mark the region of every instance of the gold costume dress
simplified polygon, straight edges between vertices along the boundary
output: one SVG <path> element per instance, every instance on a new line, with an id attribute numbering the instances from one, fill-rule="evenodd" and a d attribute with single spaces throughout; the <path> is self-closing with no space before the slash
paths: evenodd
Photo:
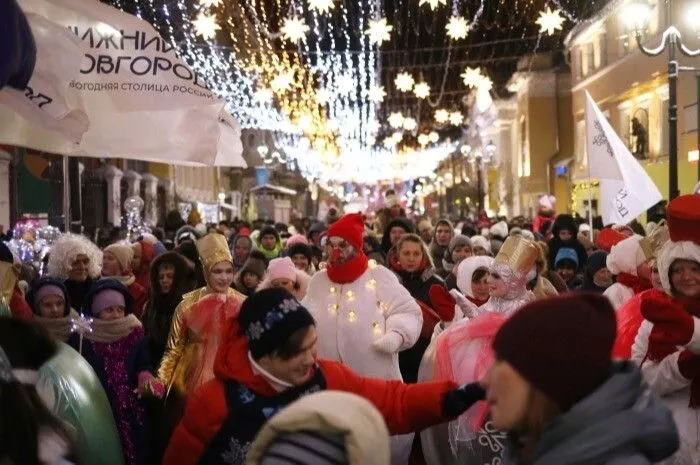
<path id="1" fill-rule="evenodd" d="M 158 371 L 158 378 L 166 385 L 168 397 L 174 394 L 185 399 L 192 389 L 197 388 L 189 383 L 193 373 L 198 372 L 198 366 L 202 360 L 205 342 L 199 336 L 188 324 L 193 307 L 201 299 L 214 293 L 211 287 L 207 286 L 183 295 L 183 299 L 176 309 L 173 318 L 164 356 Z M 197 247 L 208 281 L 211 268 L 218 263 L 226 261 L 232 263 L 232 257 L 224 236 L 217 234 L 209 234 L 197 242 Z M 246 296 L 229 287 L 227 291 L 227 296 L 237 298 L 241 304 Z"/>

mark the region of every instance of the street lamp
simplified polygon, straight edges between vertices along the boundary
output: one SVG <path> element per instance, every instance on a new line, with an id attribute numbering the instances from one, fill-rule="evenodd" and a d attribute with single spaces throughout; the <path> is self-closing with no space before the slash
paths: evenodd
<path id="1" fill-rule="evenodd" d="M 467 160 L 476 164 L 477 178 L 477 188 L 478 206 L 479 214 L 484 208 L 484 203 L 485 195 L 483 183 L 483 177 L 482 172 L 484 164 L 489 164 L 495 157 L 497 149 L 495 145 L 491 140 L 486 146 L 473 149 L 470 145 L 466 144 L 461 147 L 461 152 Z"/>
<path id="2" fill-rule="evenodd" d="M 644 33 L 649 23 L 651 15 L 651 6 L 644 0 L 638 0 L 629 4 L 625 11 L 625 17 L 629 26 L 634 29 L 635 39 L 638 47 L 646 56 L 659 56 L 668 48 L 668 71 L 669 105 L 668 115 L 669 127 L 669 200 L 673 199 L 679 195 L 678 186 L 678 150 L 677 127 L 677 84 L 679 71 L 694 69 L 680 67 L 676 58 L 676 49 L 680 50 L 682 54 L 691 57 L 700 56 L 700 50 L 692 50 L 683 43 L 680 31 L 672 24 L 662 33 L 661 42 L 657 48 L 647 48 L 642 43 Z M 700 28 L 700 18 L 696 15 L 690 17 L 696 31 Z M 669 0 L 667 6 L 670 18 L 671 9 Z M 700 87 L 700 76 L 698 82 Z"/>

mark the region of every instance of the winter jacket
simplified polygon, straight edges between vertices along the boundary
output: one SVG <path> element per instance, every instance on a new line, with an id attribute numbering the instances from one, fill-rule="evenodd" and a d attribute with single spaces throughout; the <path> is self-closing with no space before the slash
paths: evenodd
<path id="1" fill-rule="evenodd" d="M 668 463 L 675 465 L 695 465 L 700 463 L 700 410 L 689 407 L 692 380 L 686 378 L 680 373 L 679 362 L 679 357 L 683 349 L 682 347 L 656 363 L 648 358 L 649 338 L 654 325 L 645 319 L 641 324 L 632 348 L 632 361 L 640 366 L 645 379 L 653 391 L 662 397 L 663 402 L 671 411 L 678 429 L 681 444 L 680 449 L 674 461 Z M 693 317 L 695 330 L 691 340 L 685 347 L 695 353 L 700 353 L 700 318 Z"/>
<path id="2" fill-rule="evenodd" d="M 252 397 L 260 402 L 279 401 L 277 406 L 282 407 L 285 391 L 279 393 L 272 387 L 264 376 L 255 372 L 249 360 L 249 351 L 246 339 L 238 336 L 223 340 L 214 367 L 216 378 L 203 385 L 192 394 L 188 401 L 184 416 L 172 437 L 163 461 L 163 465 L 195 465 L 200 461 L 227 420 L 237 420 L 228 418 L 227 386 L 238 386 L 238 390 L 244 394 L 243 402 Z M 320 390 L 334 390 L 350 392 L 367 399 L 380 411 L 391 434 L 403 434 L 422 429 L 446 420 L 442 412 L 442 400 L 445 394 L 456 386 L 453 382 L 437 382 L 409 385 L 395 380 L 391 381 L 362 377 L 341 363 L 328 360 L 317 360 L 317 374 L 321 375 L 324 386 Z M 237 453 L 233 458 L 239 460 L 247 454 L 250 443 L 239 444 Z M 231 321 L 232 328 L 227 328 L 224 334 L 238 334 L 237 322 Z M 257 434 L 257 430 L 244 431 L 248 436 Z M 238 428 L 245 430 L 247 425 L 237 424 Z M 320 386 L 313 386 L 318 390 Z"/>
<path id="3" fill-rule="evenodd" d="M 644 382 L 638 369 L 630 362 L 615 363 L 612 376 L 601 386 L 567 412 L 555 419 L 543 433 L 535 447 L 530 465 L 646 465 L 658 462 L 672 455 L 678 448 L 678 434 L 670 412 Z M 504 464 L 513 465 L 519 464 L 512 442 Z"/>
<path id="4" fill-rule="evenodd" d="M 247 461 L 248 465 L 260 465 L 266 450 L 271 444 L 279 444 L 278 438 L 300 432 L 309 432 L 321 435 L 342 435 L 348 465 L 388 465 L 390 456 L 388 430 L 381 415 L 370 402 L 353 394 L 336 391 L 322 391 L 299 399 L 270 420 L 259 433 L 248 454 Z"/>
<path id="5" fill-rule="evenodd" d="M 415 233 L 415 227 L 413 223 L 408 219 L 404 217 L 400 217 L 394 219 L 389 222 L 387 226 L 384 230 L 381 242 L 381 249 L 385 256 L 389 256 L 388 255 L 392 247 L 390 235 L 391 229 L 398 226 L 402 228 L 407 233 Z"/>

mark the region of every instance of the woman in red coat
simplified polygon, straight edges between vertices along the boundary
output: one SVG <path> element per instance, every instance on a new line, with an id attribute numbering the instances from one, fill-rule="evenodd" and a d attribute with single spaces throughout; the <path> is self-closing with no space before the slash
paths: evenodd
<path id="1" fill-rule="evenodd" d="M 172 437 L 163 461 L 164 465 L 225 464 L 243 464 L 249 448 L 258 431 L 271 416 L 300 397 L 321 390 L 339 390 L 354 393 L 368 399 L 382 414 L 391 433 L 402 434 L 422 429 L 457 416 L 483 397 L 483 391 L 477 384 L 458 387 L 449 381 L 407 385 L 401 382 L 361 377 L 339 362 L 316 359 L 316 332 L 313 318 L 306 309 L 283 288 L 272 288 L 256 293 L 244 302 L 238 320 L 231 320 L 220 347 L 215 365 L 216 378 L 200 387 L 190 398 L 183 419 Z M 240 336 L 240 328 L 244 329 L 245 338 Z"/>

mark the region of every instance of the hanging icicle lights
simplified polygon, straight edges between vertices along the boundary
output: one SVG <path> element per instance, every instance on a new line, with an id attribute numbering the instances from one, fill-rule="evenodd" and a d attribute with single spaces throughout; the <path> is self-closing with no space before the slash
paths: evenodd
<path id="1" fill-rule="evenodd" d="M 596 9 L 603 0 L 527 0 L 466 2 L 462 0 L 417 3 L 411 0 L 104 0 L 153 24 L 216 94 L 227 101 L 229 109 L 243 127 L 271 131 L 278 150 L 296 165 L 308 179 L 330 180 L 342 176 L 367 182 L 411 176 L 410 164 L 416 160 L 429 160 L 437 164 L 440 156 L 447 156 L 459 137 L 455 130 L 456 114 L 468 114 L 465 97 L 475 90 L 464 85 L 460 76 L 469 66 L 493 81 L 494 91 L 499 90 L 515 69 L 516 60 L 529 53 L 554 49 L 570 26 Z M 389 126 L 388 115 L 398 112 L 410 118 L 408 126 L 414 132 L 388 148 L 382 144 L 397 130 Z M 560 10 L 566 21 L 552 37 L 541 34 L 537 19 L 546 10 Z M 398 91 L 393 83 L 399 73 L 408 73 L 419 85 L 418 90 Z M 420 163 L 423 174 L 435 167 Z"/>

